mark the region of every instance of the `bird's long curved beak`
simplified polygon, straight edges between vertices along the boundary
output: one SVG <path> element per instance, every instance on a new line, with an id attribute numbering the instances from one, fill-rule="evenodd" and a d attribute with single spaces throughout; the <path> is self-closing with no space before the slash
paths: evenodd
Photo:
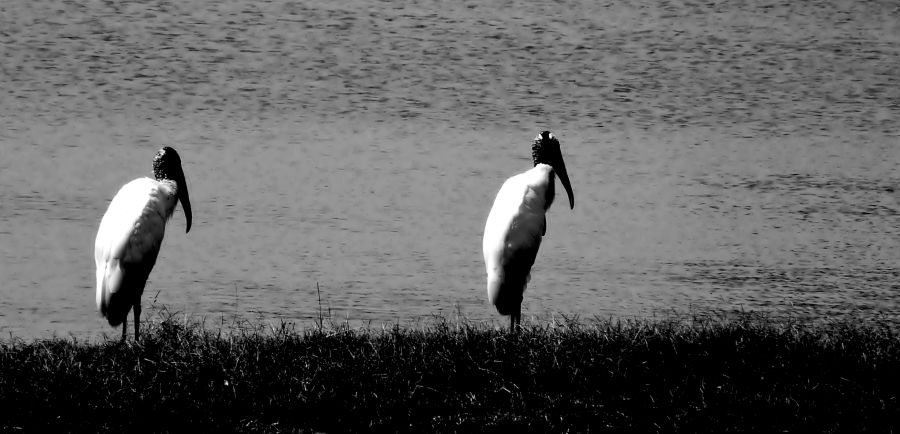
<path id="1" fill-rule="evenodd" d="M 186 233 L 190 232 L 192 221 L 192 213 L 191 206 L 188 189 L 183 173 L 178 181 L 179 185 L 178 190 L 179 199 L 182 205 L 183 211 L 185 215 L 186 219 Z"/>
<path id="2" fill-rule="evenodd" d="M 565 164 L 561 155 L 559 155 L 558 160 L 554 165 L 554 170 L 557 174 L 560 181 L 565 189 L 567 193 L 570 205 L 570 209 L 574 209 L 574 195 L 567 172 Z"/>

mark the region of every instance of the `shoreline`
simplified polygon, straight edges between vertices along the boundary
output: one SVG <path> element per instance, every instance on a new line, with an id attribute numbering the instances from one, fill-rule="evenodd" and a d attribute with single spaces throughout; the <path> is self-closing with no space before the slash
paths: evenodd
<path id="1" fill-rule="evenodd" d="M 773 321 L 758 314 L 735 320 L 659 321 L 562 319 L 552 323 L 527 324 L 520 333 L 512 334 L 477 323 L 439 319 L 422 328 L 353 329 L 320 317 L 317 327 L 298 329 L 283 323 L 281 329 L 248 322 L 239 334 L 224 333 L 188 317 L 148 320 L 141 342 L 87 344 L 65 339 L 34 341 L 0 341 L 0 399 L 8 417 L 2 423 L 3 430 L 107 431 L 132 428 L 161 432 L 175 430 L 281 432 L 338 432 L 371 431 L 488 432 L 512 429 L 548 432 L 611 430 L 716 432 L 729 431 L 880 431 L 900 421 L 900 404 L 895 387 L 900 371 L 900 344 L 896 329 L 885 323 L 834 322 L 817 326 Z"/>

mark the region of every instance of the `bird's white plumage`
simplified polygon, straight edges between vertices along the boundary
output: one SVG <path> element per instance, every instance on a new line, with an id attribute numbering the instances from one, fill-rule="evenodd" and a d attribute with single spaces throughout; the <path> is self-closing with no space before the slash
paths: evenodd
<path id="1" fill-rule="evenodd" d="M 517 315 L 524 291 L 530 277 L 530 271 L 546 229 L 546 212 L 548 196 L 552 196 L 552 191 L 555 179 L 552 167 L 546 164 L 538 164 L 531 169 L 508 179 L 503 185 L 497 195 L 487 220 L 484 232 L 483 251 L 487 274 L 487 291 L 490 302 L 495 305 L 502 315 Z"/>
<path id="2" fill-rule="evenodd" d="M 139 299 L 150 271 L 155 263 L 164 234 L 166 222 L 171 217 L 177 202 L 177 186 L 174 181 L 139 178 L 124 185 L 114 197 L 101 221 L 95 243 L 95 255 L 97 286 L 96 301 L 99 310 L 109 321 L 112 326 L 122 323 L 134 301 Z"/>

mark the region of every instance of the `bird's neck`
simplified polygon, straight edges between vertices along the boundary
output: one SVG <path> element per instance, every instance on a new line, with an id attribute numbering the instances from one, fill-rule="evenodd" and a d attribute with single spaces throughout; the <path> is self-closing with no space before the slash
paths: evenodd
<path id="1" fill-rule="evenodd" d="M 163 178 L 165 179 L 157 179 L 156 181 L 161 188 L 165 193 L 173 196 L 177 196 L 179 192 L 179 187 L 177 182 L 173 180 Z"/>
<path id="2" fill-rule="evenodd" d="M 547 187 L 545 195 L 545 203 L 544 207 L 545 211 L 550 208 L 555 197 L 555 172 L 551 166 L 547 177 L 549 178 Z"/>
<path id="3" fill-rule="evenodd" d="M 555 179 L 556 177 L 554 169 L 548 164 L 538 162 L 532 170 L 535 175 L 530 181 L 531 187 L 541 198 L 543 202 L 542 206 L 545 211 L 549 208 L 553 201 L 555 196 Z"/>

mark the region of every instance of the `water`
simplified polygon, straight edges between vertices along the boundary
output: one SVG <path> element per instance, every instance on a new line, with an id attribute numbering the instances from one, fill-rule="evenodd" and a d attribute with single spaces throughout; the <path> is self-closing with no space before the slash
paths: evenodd
<path id="1" fill-rule="evenodd" d="M 900 320 L 900 222 L 897 187 L 900 114 L 900 12 L 892 1 L 768 2 L 714 3 L 637 1 L 483 2 L 397 1 L 368 2 L 204 1 L 12 1 L 0 4 L 0 147 L 0 332 L 28 338 L 57 334 L 90 338 L 115 332 L 97 315 L 94 303 L 93 239 L 108 202 L 124 182 L 150 174 L 152 155 L 164 143 L 181 153 L 194 209 L 194 227 L 186 236 L 181 209 L 175 212 L 144 296 L 145 313 L 162 307 L 216 321 L 237 315 L 266 322 L 311 323 L 319 308 L 316 284 L 335 318 L 375 323 L 413 321 L 435 314 L 485 320 L 499 318 L 486 301 L 481 246 L 483 223 L 502 180 L 530 167 L 530 139 L 546 128 L 560 137 L 576 198 L 576 209 L 554 206 L 523 308 L 526 316 L 639 317 L 754 311 L 814 320 L 848 316 Z"/>

